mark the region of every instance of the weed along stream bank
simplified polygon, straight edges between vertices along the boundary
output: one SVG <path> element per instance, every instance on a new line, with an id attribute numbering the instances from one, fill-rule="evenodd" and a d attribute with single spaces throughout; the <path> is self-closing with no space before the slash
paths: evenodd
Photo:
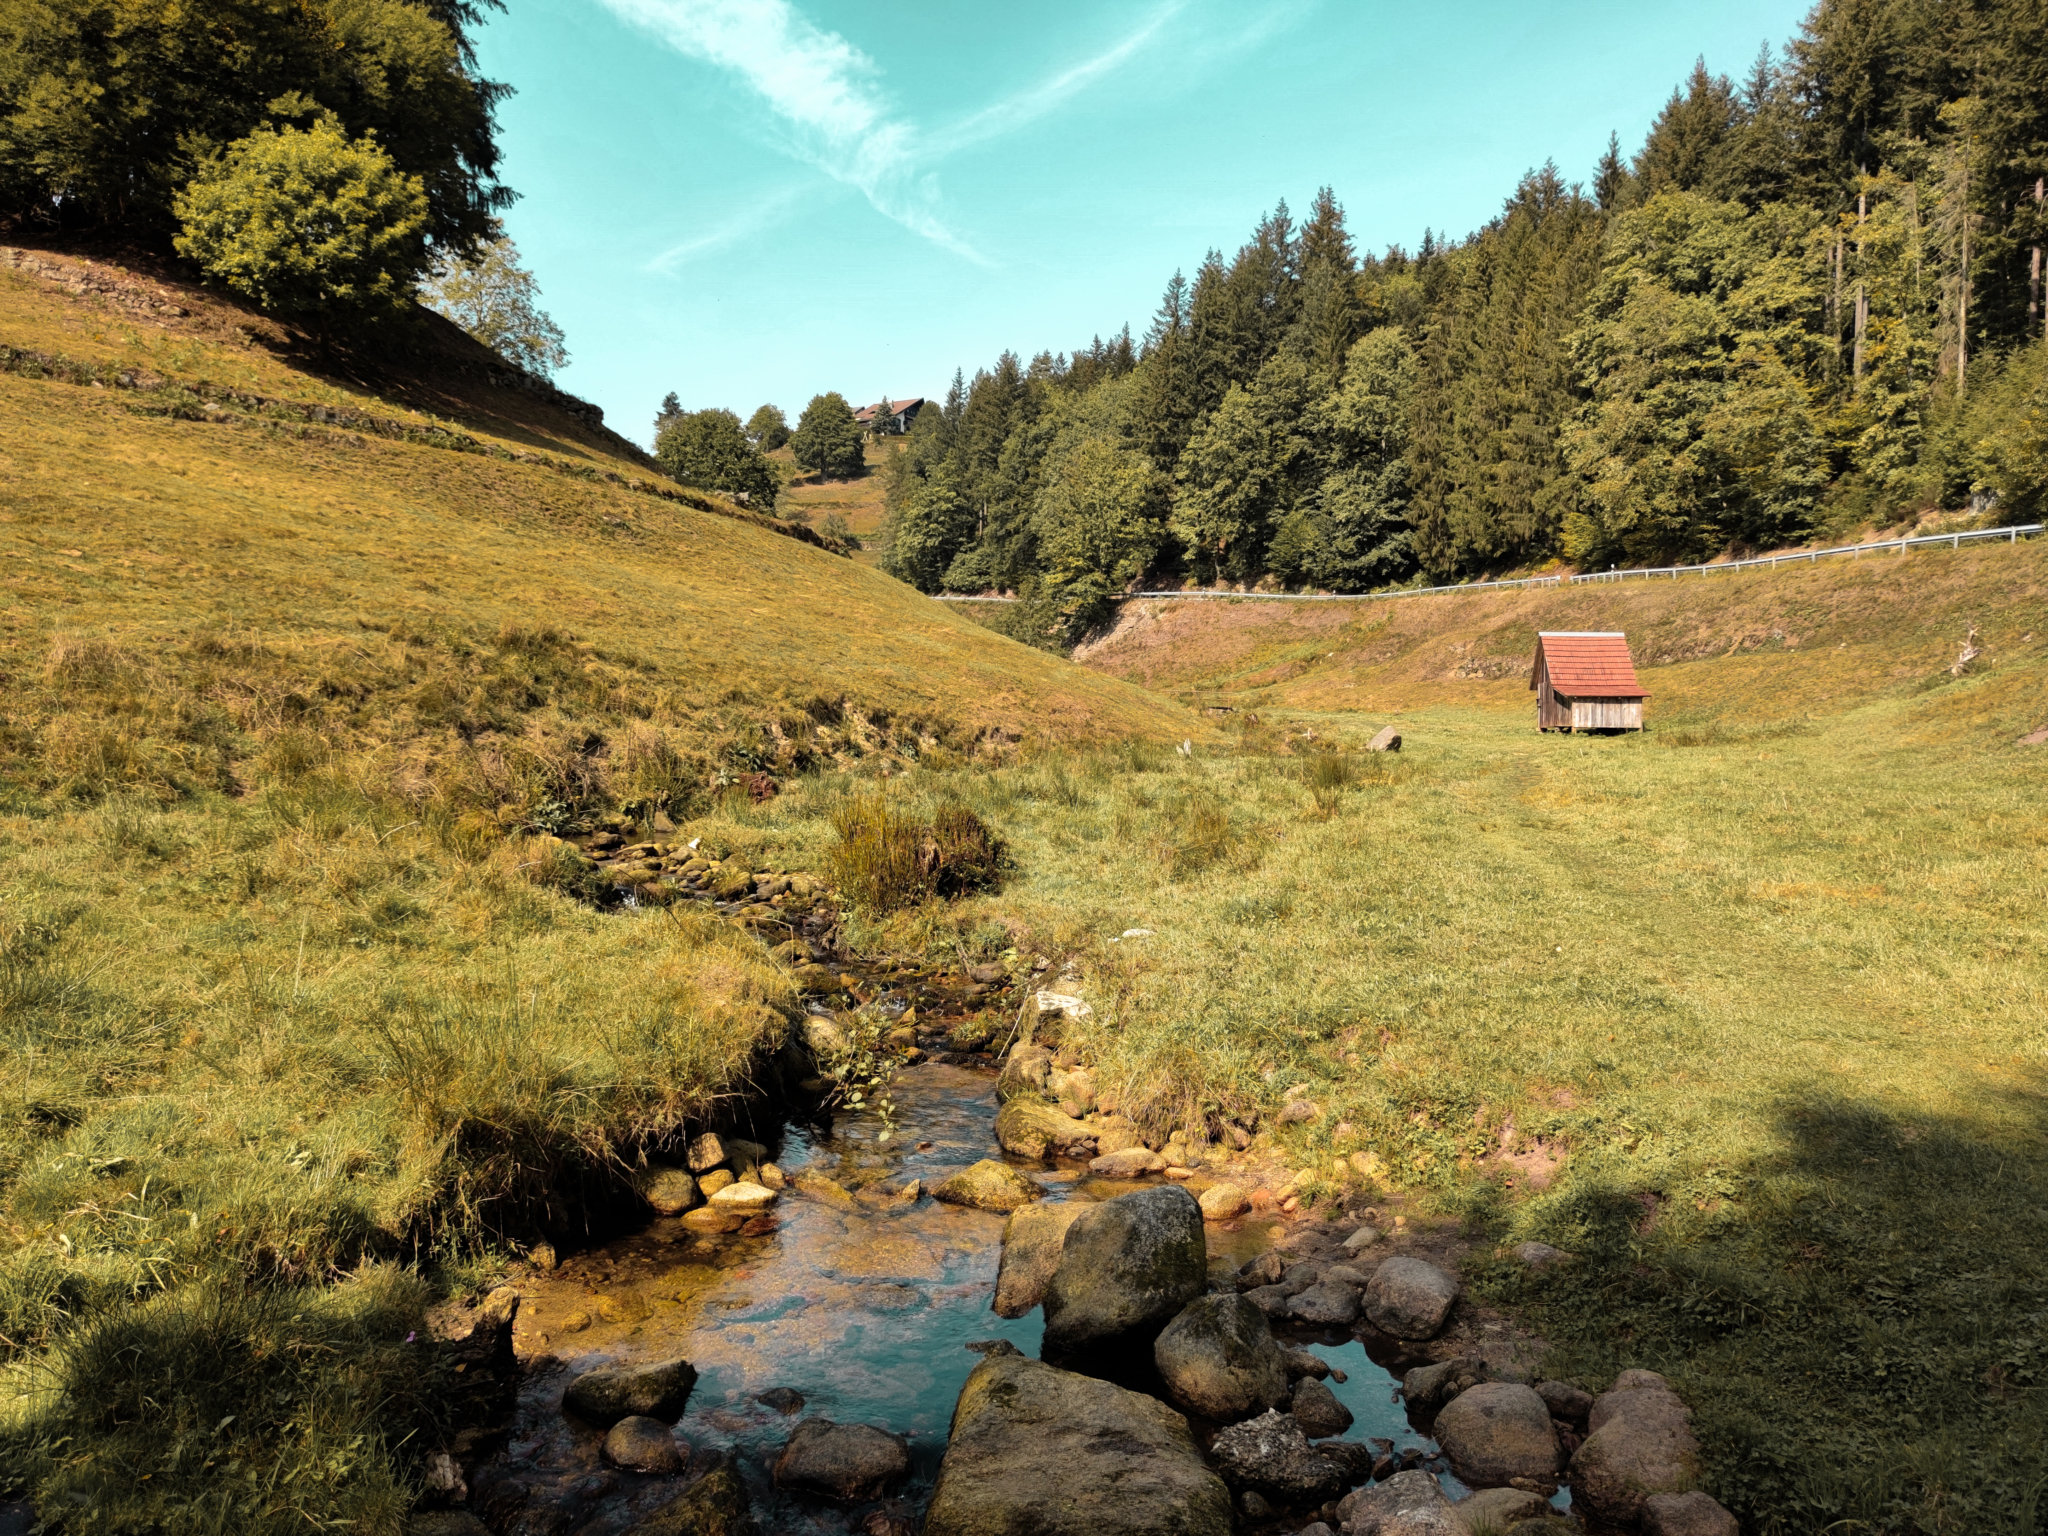
<path id="1" fill-rule="evenodd" d="M 1628 1372 L 1601 1396 L 1537 1375 L 1541 1345 L 1466 1296 L 1457 1275 L 1466 1243 L 1451 1231 L 1378 1206 L 1326 1221 L 1306 1214 L 1257 1158 L 1182 1131 L 1150 1137 L 1097 1101 L 1091 1072 L 1025 1028 L 1002 1056 L 954 1051 L 936 1011 L 905 1066 L 860 1105 L 743 1103 L 725 1126 L 693 1136 L 677 1166 L 648 1169 L 639 1186 L 653 1217 L 636 1231 L 573 1254 L 538 1246 L 482 1307 L 508 1388 L 441 1468 L 437 1508 L 414 1519 L 433 1536 L 737 1536 L 743 1532 L 878 1536 L 1222 1536 L 1234 1532 L 1428 1536 L 1581 1531 L 1730 1536 L 1735 1523 L 1702 1493 L 1686 1410 L 1659 1376 Z M 859 1028 L 814 1004 L 814 1051 Z M 1514 1261 L 1539 1267 L 1569 1260 L 1527 1244 Z M 901 1002 L 885 991 L 863 1013 Z"/>

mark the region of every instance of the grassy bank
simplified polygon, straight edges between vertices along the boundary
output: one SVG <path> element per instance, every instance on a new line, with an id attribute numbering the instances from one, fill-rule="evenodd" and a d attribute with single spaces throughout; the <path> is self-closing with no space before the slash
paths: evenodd
<path id="1" fill-rule="evenodd" d="M 55 1531 L 275 1532 L 336 1523 L 391 1533 L 420 1490 L 425 1459 L 461 1428 L 420 1340 L 428 1306 L 477 1282 L 506 1243 L 581 1232 L 638 1154 L 738 1091 L 797 1011 L 787 979 L 759 940 L 684 908 L 601 912 L 575 899 L 537 837 L 628 812 L 640 827 L 702 815 L 749 775 L 864 774 L 1001 756 L 1034 741 L 1184 735 L 1185 713 L 1126 684 L 1002 641 L 874 571 L 720 509 L 647 494 L 645 461 L 566 404 L 494 380 L 488 361 L 426 353 L 359 363 L 190 290 L 108 266 L 36 259 L 0 269 L 0 344 L 22 368 L 0 374 L 0 1248 L 0 1480 Z"/>
<path id="2" fill-rule="evenodd" d="M 1103 1085 L 1160 1130 L 1264 1111 L 1261 1151 L 1279 1150 L 1324 1208 L 1395 1192 L 1500 1241 L 1542 1238 L 1578 1256 L 1548 1277 L 1489 1262 L 1472 1279 L 1549 1335 L 1553 1369 L 1597 1384 L 1625 1365 L 1666 1371 L 1695 1406 L 1712 1490 L 1758 1531 L 2026 1532 L 2043 1482 L 2039 1429 L 2048 1410 L 2048 1289 L 2035 1258 L 2048 1233 L 2043 1075 L 2048 1056 L 2048 822 L 2040 811 L 2045 749 L 2014 744 L 2043 697 L 2041 660 L 2018 656 L 1979 676 L 1926 675 L 1828 714 L 1751 725 L 1725 717 L 1742 673 L 1691 695 L 1663 668 L 1657 731 L 1628 739 L 1538 736 L 1522 710 L 1452 707 L 1409 712 L 1398 758 L 1356 751 L 1381 717 L 1333 713 L 1266 716 L 1227 749 L 1061 752 L 1011 766 L 915 772 L 889 791 L 906 815 L 964 803 L 1010 840 L 1017 869 L 1000 894 L 869 923 L 876 942 L 1071 961 L 1095 1014 L 1066 1037 L 1100 1064 Z M 820 774 L 767 807 L 736 807 L 703 825 L 815 865 L 831 843 L 831 812 L 857 784 Z M 1306 1125 L 1271 1126 L 1290 1090 L 1317 1106 Z"/>

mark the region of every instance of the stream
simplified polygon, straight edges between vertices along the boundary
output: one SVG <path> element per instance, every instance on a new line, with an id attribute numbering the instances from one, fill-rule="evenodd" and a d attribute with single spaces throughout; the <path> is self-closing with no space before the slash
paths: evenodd
<path id="1" fill-rule="evenodd" d="M 967 1345 L 999 1338 L 1036 1357 L 1042 1314 L 1004 1321 L 990 1310 L 1005 1217 L 907 1195 L 906 1187 L 994 1154 L 992 1073 L 924 1062 L 896 1077 L 894 1134 L 874 1111 L 838 1113 L 829 1124 L 790 1124 L 761 1137 L 795 1184 L 822 1173 L 851 1194 L 843 1201 L 788 1189 L 769 1214 L 725 1235 L 693 1228 L 684 1218 L 658 1219 L 637 1233 L 522 1278 L 514 1344 L 524 1368 L 518 1412 L 504 1454 L 479 1483 L 477 1505 L 495 1528 L 527 1536 L 613 1536 L 675 1495 L 679 1480 L 618 1471 L 600 1460 L 601 1434 L 566 1420 L 559 1408 L 565 1383 L 585 1369 L 685 1357 L 701 1374 L 677 1431 L 691 1451 L 693 1476 L 728 1452 L 736 1458 L 764 1530 L 796 1536 L 913 1530 L 935 1480 L 956 1395 L 979 1357 Z M 909 1440 L 914 1473 L 894 1500 L 849 1511 L 775 1489 L 767 1472 L 796 1423 L 809 1414 L 885 1428 Z M 1345 1374 L 1327 1383 L 1357 1418 L 1347 1437 L 1432 1455 L 1436 1447 L 1410 1425 L 1392 1376 L 1349 1337 L 1337 1343 L 1295 1339 Z M 1052 1199 L 1103 1199 L 1141 1186 L 1092 1178 L 1083 1167 L 1031 1168 Z M 1276 1229 L 1251 1219 L 1208 1230 L 1211 1259 L 1243 1262 L 1268 1246 Z M 802 1394 L 802 1406 L 779 1412 L 777 1388 Z"/>

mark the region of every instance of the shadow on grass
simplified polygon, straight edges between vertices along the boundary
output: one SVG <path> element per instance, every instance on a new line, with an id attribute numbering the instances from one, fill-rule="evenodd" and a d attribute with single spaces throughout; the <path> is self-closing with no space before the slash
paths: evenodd
<path id="1" fill-rule="evenodd" d="M 1699 1168 L 1656 1189 L 1590 1169 L 1542 1209 L 1542 1235 L 1578 1255 L 1578 1262 L 1545 1277 L 1496 1264 L 1477 1281 L 1546 1332 L 1556 1350 L 1551 1367 L 1597 1384 L 1628 1365 L 1663 1370 L 1693 1406 L 1710 1488 L 1759 1536 L 1815 1531 L 2037 1535 L 2048 1518 L 2048 1110 L 2040 1077 L 2004 1090 L 1975 1118 L 1910 1117 L 1821 1091 L 1780 1103 L 1776 1151 L 1741 1164 Z"/>

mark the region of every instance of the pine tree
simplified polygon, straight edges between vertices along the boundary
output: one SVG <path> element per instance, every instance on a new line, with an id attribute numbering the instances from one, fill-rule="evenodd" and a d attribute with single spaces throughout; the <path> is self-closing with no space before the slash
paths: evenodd
<path id="1" fill-rule="evenodd" d="M 1646 199 L 1666 190 L 1690 190 L 1714 184 L 1719 176 L 1724 149 L 1742 119 L 1741 109 L 1728 78 L 1709 73 L 1703 59 L 1697 61 L 1684 91 L 1675 91 L 1653 126 L 1632 170 L 1641 197 Z"/>

